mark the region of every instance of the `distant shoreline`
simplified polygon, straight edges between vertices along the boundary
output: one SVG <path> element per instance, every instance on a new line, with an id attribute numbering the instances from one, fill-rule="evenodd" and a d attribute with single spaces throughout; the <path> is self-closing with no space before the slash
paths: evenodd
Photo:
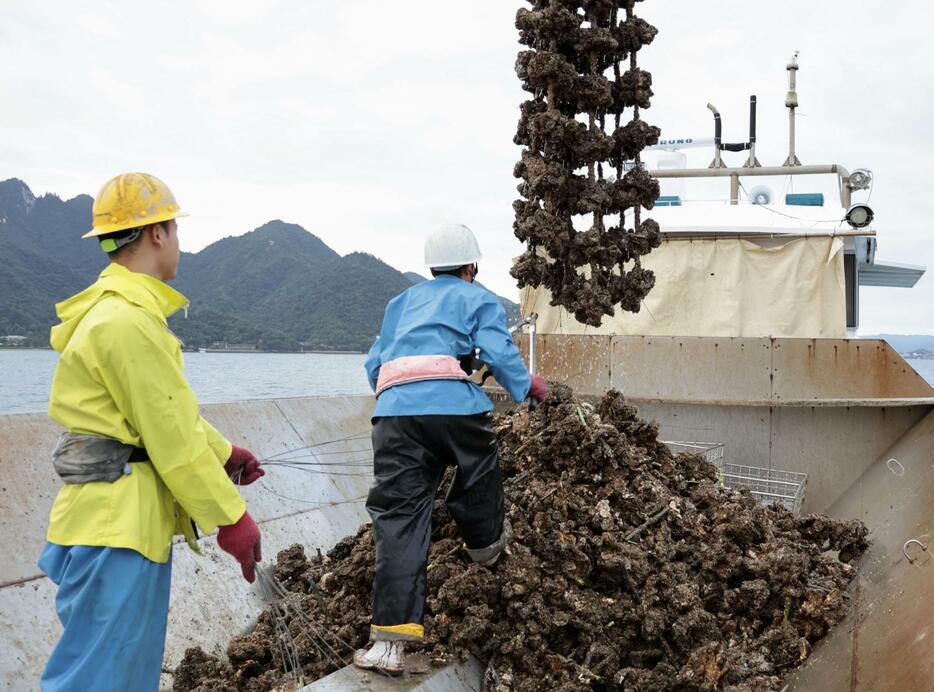
<path id="1" fill-rule="evenodd" d="M 330 350 L 279 351 L 275 350 L 268 351 L 256 349 L 211 349 L 183 348 L 184 353 L 217 353 L 240 354 L 300 354 L 323 355 L 365 355 L 365 351 Z M 925 361 L 934 359 L 934 352 L 898 352 L 901 356 L 907 360 Z M 52 347 L 24 347 L 0 345 L 0 351 L 53 351 Z"/>
<path id="2" fill-rule="evenodd" d="M 189 353 L 219 353 L 242 354 L 301 354 L 324 355 L 365 355 L 365 351 L 325 350 L 283 351 L 273 350 L 268 351 L 256 349 L 208 349 L 202 350 L 195 348 L 184 348 L 182 352 Z M 9 351 L 53 351 L 52 347 L 28 347 L 8 346 L 0 345 L 0 350 Z"/>
<path id="3" fill-rule="evenodd" d="M 195 349 L 187 348 L 182 350 L 187 353 L 219 353 L 242 354 L 312 354 L 335 355 L 363 355 L 366 353 L 362 351 L 329 350 L 331 351 L 321 350 L 288 351 L 276 350 L 268 351 L 256 349 Z"/>

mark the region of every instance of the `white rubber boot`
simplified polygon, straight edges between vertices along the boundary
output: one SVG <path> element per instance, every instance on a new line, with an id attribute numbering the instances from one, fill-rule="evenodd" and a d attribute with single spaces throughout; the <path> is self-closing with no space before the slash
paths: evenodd
<path id="1" fill-rule="evenodd" d="M 404 672 L 405 666 L 403 641 L 380 641 L 374 642 L 370 650 L 362 649 L 356 651 L 353 658 L 353 662 L 358 668 L 379 670 L 392 675 L 398 675 Z"/>
<path id="2" fill-rule="evenodd" d="M 511 524 L 508 519 L 504 519 L 503 529 L 500 538 L 492 544 L 484 548 L 474 549 L 467 548 L 466 551 L 473 561 L 487 567 L 492 567 L 499 559 L 511 539 L 512 533 Z"/>

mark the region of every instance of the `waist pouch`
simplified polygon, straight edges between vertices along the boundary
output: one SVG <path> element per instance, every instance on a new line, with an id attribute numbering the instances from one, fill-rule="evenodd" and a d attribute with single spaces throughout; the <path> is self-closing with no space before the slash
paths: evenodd
<path id="1" fill-rule="evenodd" d="M 130 473 L 130 463 L 148 461 L 148 455 L 145 449 L 126 444 L 114 439 L 68 432 L 61 436 L 52 455 L 53 468 L 65 484 L 79 484 L 91 482 L 113 482 Z"/>

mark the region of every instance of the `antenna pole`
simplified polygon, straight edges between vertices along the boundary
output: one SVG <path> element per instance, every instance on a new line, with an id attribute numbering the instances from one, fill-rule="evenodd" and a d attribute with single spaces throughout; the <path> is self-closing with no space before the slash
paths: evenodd
<path id="1" fill-rule="evenodd" d="M 750 102 L 749 140 L 748 144 L 749 152 L 749 156 L 743 167 L 748 168 L 761 166 L 755 155 L 756 141 L 757 99 L 756 95 L 750 95 Z"/>
<path id="2" fill-rule="evenodd" d="M 800 166 L 801 164 L 795 153 L 795 112 L 798 105 L 798 100 L 796 90 L 796 73 L 799 68 L 797 61 L 798 51 L 796 51 L 790 61 L 786 66 L 788 73 L 788 81 L 789 85 L 785 103 L 789 110 L 789 153 L 788 157 L 784 163 L 784 166 Z"/>

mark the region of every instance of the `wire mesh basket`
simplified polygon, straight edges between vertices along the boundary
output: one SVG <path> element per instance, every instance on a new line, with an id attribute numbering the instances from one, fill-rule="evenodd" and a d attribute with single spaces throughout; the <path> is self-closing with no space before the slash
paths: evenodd
<path id="1" fill-rule="evenodd" d="M 756 499 L 765 504 L 780 503 L 795 514 L 799 513 L 804 499 L 807 479 L 807 473 L 757 467 L 723 462 L 718 465 L 722 484 L 728 488 L 746 487 Z"/>
<path id="2" fill-rule="evenodd" d="M 690 453 L 701 454 L 710 462 L 719 467 L 723 460 L 725 447 L 723 443 L 709 443 L 677 441 L 667 441 L 662 443 L 667 445 L 672 452 L 676 454 L 683 453 Z"/>
<path id="3" fill-rule="evenodd" d="M 691 452 L 701 454 L 718 468 L 721 485 L 726 488 L 733 489 L 744 487 L 760 502 L 767 505 L 778 501 L 795 515 L 799 513 L 804 499 L 807 479 L 806 473 L 729 463 L 724 460 L 725 446 L 721 443 L 710 443 L 674 441 L 665 443 L 673 453 Z"/>

